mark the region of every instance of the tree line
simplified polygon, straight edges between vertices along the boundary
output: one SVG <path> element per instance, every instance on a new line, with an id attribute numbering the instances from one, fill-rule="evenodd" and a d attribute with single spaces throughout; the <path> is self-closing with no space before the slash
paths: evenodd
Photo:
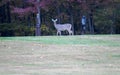
<path id="1" fill-rule="evenodd" d="M 53 19 L 57 18 L 58 19 L 58 23 L 71 23 L 72 25 L 72 29 L 76 35 L 83 34 L 81 20 L 83 15 L 86 16 L 86 29 L 84 33 L 85 34 L 119 34 L 120 32 L 120 1 L 118 0 L 1 0 L 0 5 L 0 32 L 1 36 L 15 36 L 17 31 L 17 35 L 35 35 L 37 34 L 36 30 L 38 29 L 39 32 L 40 32 L 39 35 L 53 35 L 57 34 L 55 33 L 56 31 L 51 20 L 53 17 Z M 40 14 L 40 22 L 39 29 L 38 27 L 37 29 L 36 19 L 36 15 L 39 11 Z M 11 25 L 11 31 L 8 30 L 10 30 L 9 25 Z M 67 34 L 67 32 L 62 32 L 63 34 Z M 17 30 L 18 27 L 20 27 L 20 31 L 19 29 Z M 7 33 L 10 32 L 14 34 Z M 39 10 L 38 9 L 39 7 Z M 4 30 L 5 29 L 7 30 Z M 8 35 L 5 35 L 6 34 Z"/>

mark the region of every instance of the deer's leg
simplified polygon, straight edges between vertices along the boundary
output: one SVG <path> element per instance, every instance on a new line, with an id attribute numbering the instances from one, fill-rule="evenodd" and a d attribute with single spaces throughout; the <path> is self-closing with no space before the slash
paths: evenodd
<path id="1" fill-rule="evenodd" d="M 72 30 L 68 30 L 69 34 L 69 35 L 73 35 L 73 31 Z"/>
<path id="2" fill-rule="evenodd" d="M 59 33 L 57 30 L 57 35 L 58 37 Z"/>
<path id="3" fill-rule="evenodd" d="M 71 35 L 73 35 L 73 31 L 71 29 Z"/>
<path id="4" fill-rule="evenodd" d="M 59 31 L 59 35 L 61 36 L 61 31 Z"/>
<path id="5" fill-rule="evenodd" d="M 57 31 L 57 35 L 61 35 L 61 31 Z"/>
<path id="6" fill-rule="evenodd" d="M 67 30 L 70 36 L 70 33 L 71 35 L 70 30 Z"/>

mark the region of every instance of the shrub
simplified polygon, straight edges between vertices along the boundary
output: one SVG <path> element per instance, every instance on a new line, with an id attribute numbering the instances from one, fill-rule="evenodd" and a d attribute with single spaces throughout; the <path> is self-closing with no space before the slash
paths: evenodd
<path id="1" fill-rule="evenodd" d="M 35 29 L 32 25 L 32 27 L 27 26 L 24 24 L 8 23 L 2 23 L 4 24 L 0 24 L 0 36 L 31 36 L 35 34 Z"/>

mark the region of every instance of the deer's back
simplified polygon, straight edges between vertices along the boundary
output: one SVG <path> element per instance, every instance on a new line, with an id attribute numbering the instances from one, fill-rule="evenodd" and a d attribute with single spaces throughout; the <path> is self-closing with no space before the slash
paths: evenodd
<path id="1" fill-rule="evenodd" d="M 72 26 L 71 24 L 56 24 L 55 27 L 57 30 L 70 30 Z"/>

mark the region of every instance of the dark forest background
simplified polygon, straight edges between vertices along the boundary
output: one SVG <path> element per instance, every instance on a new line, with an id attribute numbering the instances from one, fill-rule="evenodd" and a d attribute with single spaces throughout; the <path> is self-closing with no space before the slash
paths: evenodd
<path id="1" fill-rule="evenodd" d="M 96 3 L 95 0 L 94 0 L 91 2 L 84 0 L 87 2 L 82 3 L 82 2 L 80 3 L 76 0 L 74 0 L 70 2 L 66 0 L 53 0 L 51 4 L 50 3 L 46 5 L 46 7 L 40 9 L 41 13 L 41 26 L 40 24 L 41 35 L 56 35 L 56 28 L 55 30 L 52 20 L 51 22 L 52 17 L 53 19 L 57 18 L 58 20 L 57 24 L 58 23 L 71 23 L 73 27 L 74 34 L 77 35 L 81 35 L 82 33 L 82 28 L 81 19 L 84 14 L 86 17 L 87 22 L 86 23 L 86 30 L 84 34 L 120 34 L 120 1 L 118 0 L 114 0 L 111 2 L 108 0 L 108 2 L 103 2 L 107 0 L 99 0 L 99 3 Z M 10 1 L 0 0 L 0 36 L 33 36 L 35 35 L 36 21 L 36 13 L 28 13 L 21 17 L 20 15 L 16 13 L 12 13 L 13 7 L 17 7 L 24 8 L 32 5 L 29 4 L 25 1 L 27 0 L 12 0 Z M 61 32 L 65 35 L 68 33 L 66 32 Z"/>

